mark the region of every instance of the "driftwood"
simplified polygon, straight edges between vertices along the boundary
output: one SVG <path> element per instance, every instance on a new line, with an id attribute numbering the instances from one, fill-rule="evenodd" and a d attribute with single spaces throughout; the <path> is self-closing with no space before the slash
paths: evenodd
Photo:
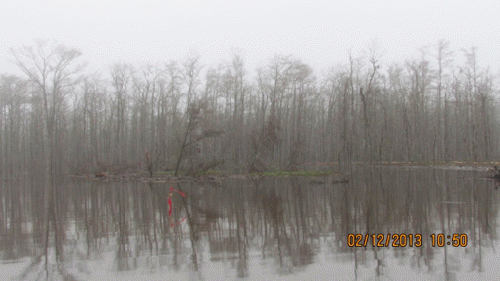
<path id="1" fill-rule="evenodd" d="M 94 176 L 97 178 L 107 178 L 107 175 L 104 173 L 99 173 Z"/>

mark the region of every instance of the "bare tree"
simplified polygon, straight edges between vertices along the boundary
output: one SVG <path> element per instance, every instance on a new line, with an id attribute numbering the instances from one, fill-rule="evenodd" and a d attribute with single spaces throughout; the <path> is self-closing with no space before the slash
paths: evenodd
<path id="1" fill-rule="evenodd" d="M 55 161 L 56 143 L 55 134 L 58 122 L 63 118 L 62 114 L 62 110 L 65 104 L 65 98 L 72 85 L 78 82 L 77 76 L 83 68 L 85 64 L 79 64 L 73 67 L 73 63 L 81 54 L 78 50 L 61 45 L 53 44 L 50 46 L 46 43 L 42 41 L 38 41 L 35 48 L 26 46 L 16 50 L 11 50 L 16 60 L 18 66 L 38 88 L 42 96 L 45 124 L 47 132 L 47 147 L 48 155 L 45 156 L 48 172 L 55 172 L 58 167 L 54 167 Z"/>
<path id="2" fill-rule="evenodd" d="M 446 82 L 442 81 L 446 78 L 445 70 L 451 65 L 452 61 L 451 57 L 452 53 L 449 49 L 450 42 L 440 39 L 437 44 L 437 55 L 435 56 L 437 61 L 438 67 L 436 75 L 436 91 L 437 89 L 436 98 L 436 116 L 437 120 L 434 141 L 434 160 L 435 162 L 438 158 L 447 160 L 448 156 L 448 141 L 447 143 L 448 135 L 448 101 L 447 90 L 443 91 L 444 84 Z M 441 113 L 443 102 L 444 104 L 444 109 Z M 442 99 L 443 92 L 444 92 L 444 102 Z M 439 143 L 438 139 L 442 139 Z"/>
<path id="3" fill-rule="evenodd" d="M 24 116 L 24 104 L 28 103 L 28 81 L 12 75 L 2 75 L 0 78 L 0 115 L 4 121 L 0 127 L 0 151 L 1 155 L 0 170 L 3 175 L 8 177 L 13 176 L 21 171 L 27 162 L 27 156 L 25 153 L 30 150 L 26 146 L 28 136 L 23 133 L 22 123 Z"/>
<path id="4" fill-rule="evenodd" d="M 187 99 L 187 104 L 190 104 L 193 99 L 196 99 L 196 88 L 200 85 L 199 76 L 200 72 L 202 68 L 198 63 L 199 57 L 192 57 L 182 64 L 182 76 L 185 83 L 187 87 L 187 93 L 186 91 Z"/>

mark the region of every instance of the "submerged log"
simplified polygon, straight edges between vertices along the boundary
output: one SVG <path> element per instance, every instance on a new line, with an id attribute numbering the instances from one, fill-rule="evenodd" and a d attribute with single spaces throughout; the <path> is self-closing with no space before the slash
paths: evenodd
<path id="1" fill-rule="evenodd" d="M 496 166 L 493 167 L 489 168 L 488 169 L 486 172 L 486 177 L 491 179 L 497 182 L 497 186 L 495 188 L 497 191 L 500 185 L 500 169 Z"/>

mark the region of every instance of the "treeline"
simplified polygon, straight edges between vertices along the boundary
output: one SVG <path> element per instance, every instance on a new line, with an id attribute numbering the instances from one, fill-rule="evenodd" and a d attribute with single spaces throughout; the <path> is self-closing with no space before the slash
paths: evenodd
<path id="1" fill-rule="evenodd" d="M 24 76 L 1 75 L 0 126 L 1 174 L 14 174 L 27 169 L 44 167 L 47 172 L 96 173 L 146 169 L 152 172 L 170 170 L 198 171 L 216 168 L 236 172 L 283 169 L 294 170 L 301 164 L 314 162 L 443 161 L 457 160 L 476 161 L 491 160 L 498 156 L 499 123 L 496 113 L 496 90 L 492 73 L 476 64 L 476 48 L 464 50 L 465 63 L 456 67 L 448 42 L 440 40 L 432 51 L 423 52 L 420 59 L 382 66 L 374 51 L 367 57 L 356 58 L 349 54 L 347 64 L 334 68 L 318 77 L 310 66 L 290 56 L 276 56 L 256 71 L 256 77 L 250 77 L 240 56 L 235 55 L 230 63 L 205 69 L 195 57 L 185 61 L 137 67 L 127 64 L 116 64 L 109 68 L 109 78 L 83 74 L 84 64 L 78 63 L 81 52 L 61 45 L 39 42 L 36 46 L 12 50 L 13 56 Z"/>

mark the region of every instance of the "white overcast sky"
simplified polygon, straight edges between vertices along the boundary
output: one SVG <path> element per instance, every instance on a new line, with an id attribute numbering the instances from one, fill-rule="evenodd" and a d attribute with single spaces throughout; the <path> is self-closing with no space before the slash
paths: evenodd
<path id="1" fill-rule="evenodd" d="M 348 61 L 348 52 L 351 48 L 355 56 L 361 55 L 374 40 L 382 47 L 384 62 L 400 61 L 419 57 L 419 47 L 434 44 L 440 39 L 449 40 L 457 58 L 462 58 L 461 48 L 478 47 L 478 63 L 483 67 L 490 66 L 493 73 L 500 73 L 500 0 L 461 1 L 409 0 L 392 1 L 384 0 L 313 1 L 274 1 L 270 0 L 222 1 L 169 0 L 127 1 L 106 0 L 52 1 L 0 0 L 0 73 L 16 73 L 10 49 L 26 45 L 34 45 L 36 38 L 54 40 L 82 51 L 84 60 L 89 63 L 88 69 L 107 72 L 112 62 L 128 62 L 138 64 L 167 62 L 171 60 L 182 60 L 194 53 L 199 55 L 204 65 L 215 65 L 224 60 L 229 61 L 234 50 L 244 55 L 247 69 L 251 70 L 265 63 L 275 54 L 292 55 L 313 67 L 317 74 L 331 66 Z"/>

